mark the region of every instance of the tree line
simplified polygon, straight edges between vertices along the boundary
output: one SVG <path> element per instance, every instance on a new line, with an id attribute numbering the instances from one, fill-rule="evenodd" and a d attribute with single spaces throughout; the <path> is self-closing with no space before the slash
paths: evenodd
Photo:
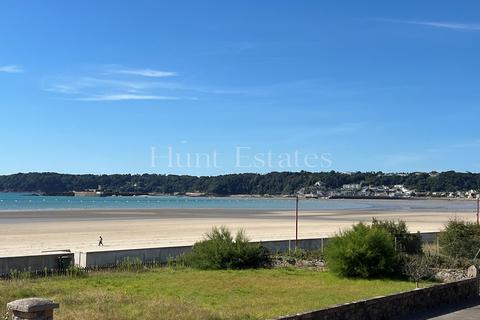
<path id="1" fill-rule="evenodd" d="M 0 190 L 8 192 L 35 192 L 46 193 L 67 192 L 75 190 L 93 189 L 100 185 L 107 191 L 113 192 L 160 193 L 170 194 L 174 193 L 197 192 L 220 195 L 245 194 L 267 194 L 271 195 L 292 194 L 301 189 L 314 187 L 317 182 L 321 182 L 322 187 L 329 190 L 341 188 L 345 184 L 361 183 L 365 185 L 382 186 L 404 185 L 419 192 L 449 192 L 480 189 L 480 173 L 446 171 L 448 172 L 412 173 L 354 172 L 355 173 L 329 172 L 302 172 L 273 172 L 265 174 L 248 173 L 213 176 L 168 175 L 160 174 L 113 174 L 109 175 L 44 173 L 22 173 L 0 176 Z"/>

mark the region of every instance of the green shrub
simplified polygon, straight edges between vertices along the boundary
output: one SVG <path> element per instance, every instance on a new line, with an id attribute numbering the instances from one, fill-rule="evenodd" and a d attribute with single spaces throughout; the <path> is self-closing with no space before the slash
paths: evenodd
<path id="1" fill-rule="evenodd" d="M 360 223 L 353 226 L 351 230 L 341 232 L 330 240 L 326 246 L 325 253 L 326 263 L 330 270 L 340 276 L 349 277 L 357 277 L 366 278 L 387 276 L 393 273 L 397 264 L 397 260 L 391 235 L 382 228 L 374 228 Z"/>
<path id="2" fill-rule="evenodd" d="M 378 220 L 374 217 L 372 220 L 372 227 L 376 228 L 380 228 L 386 230 L 394 239 L 394 243 L 396 251 L 400 253 L 413 254 L 418 254 L 422 253 L 422 239 L 420 233 L 410 233 L 405 222 L 406 221 L 399 220 L 398 222 L 385 220 Z"/>
<path id="3" fill-rule="evenodd" d="M 462 257 L 464 258 L 473 259 L 480 247 L 480 228 L 477 224 L 455 219 L 449 221 L 445 228 L 446 229 L 439 234 L 439 242 L 442 253 L 448 256 L 458 258 Z"/>
<path id="4" fill-rule="evenodd" d="M 258 244 L 251 244 L 243 231 L 239 231 L 234 239 L 230 232 L 227 228 L 223 227 L 218 228 L 214 227 L 210 233 L 206 234 L 205 239 L 194 244 L 191 252 L 184 255 L 181 260 L 181 264 L 195 268 L 202 269 L 235 269 L 256 268 L 265 267 L 270 265 L 270 255 L 268 250 Z"/>

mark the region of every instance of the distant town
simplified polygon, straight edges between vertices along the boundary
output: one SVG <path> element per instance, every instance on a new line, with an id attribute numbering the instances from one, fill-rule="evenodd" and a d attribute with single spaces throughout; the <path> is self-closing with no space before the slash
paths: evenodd
<path id="1" fill-rule="evenodd" d="M 360 198 L 369 199 L 373 198 L 382 199 L 390 199 L 413 198 L 417 197 L 422 198 L 441 198 L 464 199 L 477 199 L 478 191 L 474 190 L 447 192 L 429 192 L 410 189 L 401 184 L 390 186 L 383 185 L 379 186 L 366 185 L 362 183 L 348 184 L 344 184 L 341 188 L 330 190 L 324 186 L 326 185 L 319 181 L 313 187 L 301 189 L 299 193 L 307 198 Z"/>

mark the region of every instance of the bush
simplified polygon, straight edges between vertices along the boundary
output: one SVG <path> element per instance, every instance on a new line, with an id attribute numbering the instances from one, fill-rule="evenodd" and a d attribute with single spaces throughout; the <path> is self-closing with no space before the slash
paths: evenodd
<path id="1" fill-rule="evenodd" d="M 363 278 L 380 277 L 391 275 L 395 270 L 398 260 L 395 253 L 392 236 L 382 228 L 375 228 L 359 223 L 350 230 L 342 232 L 330 240 L 326 246 L 325 255 L 327 266 L 335 273 L 340 276 L 349 277 L 359 277 Z"/>
<path id="2" fill-rule="evenodd" d="M 480 248 L 480 228 L 477 224 L 456 219 L 454 220 L 450 220 L 446 226 L 444 231 L 441 232 L 439 236 L 439 242 L 442 253 L 448 256 L 456 258 L 464 258 L 473 259 Z"/>
<path id="3" fill-rule="evenodd" d="M 186 266 L 201 269 L 234 269 L 257 268 L 269 266 L 271 262 L 270 255 L 267 249 L 257 244 L 250 243 L 248 239 L 243 231 L 239 231 L 234 239 L 230 232 L 227 228 L 223 227 L 218 228 L 214 227 L 211 232 L 206 235 L 205 239 L 194 244 L 191 252 L 183 256 L 180 262 Z"/>
<path id="4" fill-rule="evenodd" d="M 384 229 L 386 231 L 396 240 L 394 243 L 396 247 L 396 251 L 401 253 L 412 254 L 418 254 L 422 253 L 422 239 L 420 233 L 409 233 L 408 229 L 405 222 L 401 220 L 397 222 L 393 221 L 384 221 L 373 218 L 372 223 L 372 227 Z"/>
<path id="5" fill-rule="evenodd" d="M 406 262 L 408 262 L 413 259 L 424 259 L 427 263 L 430 268 L 435 269 L 466 269 L 472 265 L 475 265 L 475 262 L 473 260 L 465 258 L 458 258 L 450 257 L 445 255 L 439 254 L 426 253 L 422 255 L 401 255 L 401 263 L 402 267 Z"/>

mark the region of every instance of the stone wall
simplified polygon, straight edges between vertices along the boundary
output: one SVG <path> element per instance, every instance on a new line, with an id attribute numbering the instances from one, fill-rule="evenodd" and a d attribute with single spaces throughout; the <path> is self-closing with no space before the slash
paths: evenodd
<path id="1" fill-rule="evenodd" d="M 278 318 L 278 320 L 362 320 L 366 319 L 373 320 L 382 320 L 391 319 L 399 316 L 411 314 L 425 309 L 438 307 L 443 304 L 452 304 L 478 298 L 479 291 L 477 278 L 471 278 L 450 283 L 437 285 L 431 287 L 419 289 L 407 292 L 380 297 L 336 306 L 295 315 Z"/>

